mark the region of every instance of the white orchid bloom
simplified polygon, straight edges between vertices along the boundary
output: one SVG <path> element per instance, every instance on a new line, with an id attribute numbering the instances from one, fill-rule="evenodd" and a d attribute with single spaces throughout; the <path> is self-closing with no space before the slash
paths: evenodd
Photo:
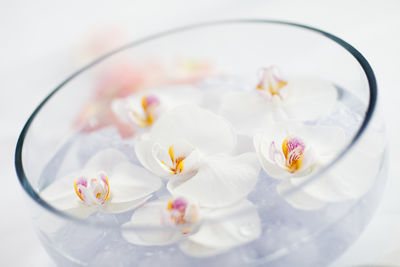
<path id="1" fill-rule="evenodd" d="M 232 92 L 225 95 L 222 100 L 219 114 L 227 118 L 233 125 L 239 134 L 248 134 L 252 135 L 255 130 L 266 129 L 275 123 L 280 121 L 295 120 L 302 121 L 313 120 L 328 113 L 331 110 L 337 99 L 337 90 L 331 83 L 315 77 L 308 77 L 292 79 L 286 81 L 281 78 L 276 67 L 272 66 L 264 69 L 262 69 L 259 83 L 253 90 L 240 92 Z"/>
<path id="2" fill-rule="evenodd" d="M 138 137 L 135 141 L 135 152 L 142 165 L 159 176 L 169 179 L 167 187 L 171 194 L 187 197 L 197 201 L 206 207 L 220 207 L 229 205 L 245 198 L 255 185 L 261 168 L 259 164 L 255 153 L 245 153 L 238 155 L 230 155 L 236 144 L 236 134 L 228 121 L 218 115 L 194 105 L 182 105 L 163 115 L 153 126 L 149 132 Z"/>
<path id="3" fill-rule="evenodd" d="M 113 100 L 111 106 L 114 113 L 119 119 L 127 123 L 132 123 L 136 128 L 141 130 L 150 128 L 157 119 L 164 113 L 178 105 L 186 103 L 197 103 L 201 98 L 200 92 L 193 87 L 189 86 L 174 86 L 172 87 L 168 87 L 149 90 L 143 90 L 127 97 Z"/>
<path id="4" fill-rule="evenodd" d="M 256 207 L 249 201 L 245 199 L 228 207 L 217 209 L 213 209 L 201 208 L 196 202 L 192 202 L 185 198 L 181 197 L 177 197 L 169 200 L 150 202 L 136 210 L 129 222 L 124 225 L 127 229 L 122 231 L 122 236 L 129 242 L 138 245 L 151 246 L 172 244 L 179 242 L 180 249 L 186 254 L 195 257 L 207 257 L 222 253 L 234 247 L 248 243 L 258 238 L 261 234 L 261 224 Z M 135 230 L 129 229 L 136 226 L 147 227 L 150 229 L 145 229 Z"/>
<path id="5" fill-rule="evenodd" d="M 118 151 L 113 149 L 106 149 L 96 154 L 87 162 L 82 170 L 67 175 L 53 182 L 40 193 L 40 197 L 46 201 L 52 206 L 68 214 L 81 218 L 85 218 L 97 211 L 109 213 L 118 213 L 127 211 L 136 208 L 150 198 L 152 193 L 158 190 L 162 184 L 159 178 L 150 173 L 143 168 L 130 163 L 125 155 Z"/>
<path id="6" fill-rule="evenodd" d="M 325 203 L 333 203 L 348 200 L 358 199 L 367 193 L 375 183 L 377 175 L 381 169 L 381 164 L 385 151 L 385 137 L 382 131 L 377 130 L 370 126 L 363 134 L 350 150 L 330 168 L 315 179 L 292 194 L 287 194 L 286 198 L 292 205 L 310 209 L 319 202 L 321 207 Z M 278 191 L 283 194 L 300 186 L 310 177 L 302 177 L 299 179 L 291 179 L 290 182 L 283 183 L 278 186 Z M 333 143 L 340 144 L 334 139 L 334 135 L 325 135 L 333 151 L 334 149 Z M 342 144 L 341 149 L 345 148 Z M 337 147 L 336 151 L 341 148 Z"/>
<path id="7" fill-rule="evenodd" d="M 336 127 L 318 126 L 309 126 L 294 124 L 277 124 L 269 130 L 254 136 L 254 144 L 258 157 L 263 168 L 269 176 L 282 181 L 277 188 L 278 192 L 282 194 L 304 182 L 319 170 L 328 164 L 345 148 L 346 142 L 344 131 L 340 128 Z M 308 185 L 302 188 L 298 188 L 295 192 L 286 196 L 287 201 L 296 208 L 308 210 L 321 208 L 325 203 L 344 200 L 343 191 L 346 187 L 340 188 L 340 184 L 335 184 L 335 179 L 342 182 L 342 178 L 334 178 L 320 181 L 326 181 L 312 186 Z M 329 174 L 339 176 L 343 174 L 338 172 Z"/>

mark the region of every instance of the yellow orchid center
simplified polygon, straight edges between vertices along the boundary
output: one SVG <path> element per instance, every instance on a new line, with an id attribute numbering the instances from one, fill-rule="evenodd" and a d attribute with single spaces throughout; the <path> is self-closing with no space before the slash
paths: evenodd
<path id="1" fill-rule="evenodd" d="M 302 161 L 304 156 L 305 145 L 303 141 L 299 138 L 298 137 L 288 136 L 289 137 L 285 138 L 282 144 L 282 151 L 285 157 L 285 163 L 286 167 L 289 172 L 293 173 L 300 169 L 302 165 Z"/>
<path id="2" fill-rule="evenodd" d="M 171 173 L 172 174 L 179 174 L 183 171 L 184 167 L 184 163 L 185 157 L 176 157 L 175 154 L 173 146 L 171 145 L 168 150 L 169 155 L 170 157 L 171 163 L 170 165 L 163 161 L 160 162 L 166 167 L 167 171 Z"/>
<path id="3" fill-rule="evenodd" d="M 74 181 L 74 185 L 75 191 L 80 200 L 89 205 L 96 204 L 103 205 L 110 197 L 110 188 L 108 178 L 105 173 L 102 172 L 98 174 L 98 177 L 94 177 L 89 179 L 85 177 L 81 177 Z"/>
<path id="4" fill-rule="evenodd" d="M 154 123 L 155 119 L 155 112 L 160 103 L 159 99 L 155 96 L 151 95 L 144 95 L 142 98 L 141 103 L 143 114 L 140 114 L 134 111 L 133 110 L 132 115 L 136 120 L 141 127 L 148 127 L 152 125 Z"/>
<path id="5" fill-rule="evenodd" d="M 275 66 L 270 66 L 272 67 L 265 68 L 261 70 L 260 80 L 256 87 L 256 90 L 260 90 L 269 92 L 269 94 L 273 96 L 276 95 L 282 98 L 282 96 L 280 92 L 283 87 L 287 85 L 287 82 L 281 78 L 280 77 L 278 70 Z"/>

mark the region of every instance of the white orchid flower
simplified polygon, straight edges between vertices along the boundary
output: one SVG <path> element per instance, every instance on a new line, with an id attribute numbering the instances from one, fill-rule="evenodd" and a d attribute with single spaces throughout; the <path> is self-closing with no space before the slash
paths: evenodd
<path id="1" fill-rule="evenodd" d="M 114 113 L 119 119 L 127 123 L 133 124 L 137 130 L 149 129 L 157 119 L 164 113 L 178 105 L 186 103 L 197 103 L 201 98 L 200 92 L 193 87 L 189 86 L 174 86 L 172 87 L 168 87 L 149 90 L 143 90 L 133 94 L 125 98 L 114 99 L 111 106 Z"/>
<path id="2" fill-rule="evenodd" d="M 370 126 L 363 134 L 360 138 L 338 162 L 306 185 L 301 185 L 311 177 L 300 177 L 300 179 L 292 179 L 278 185 L 278 191 L 285 196 L 286 200 L 294 206 L 303 209 L 315 209 L 322 206 L 327 203 L 334 203 L 349 200 L 357 199 L 365 195 L 373 186 L 376 181 L 377 176 L 382 166 L 382 158 L 385 152 L 385 146 L 386 140 L 383 132 Z M 332 151 L 342 149 L 345 147 L 339 144 L 338 139 L 339 133 L 335 134 L 324 134 Z M 292 191 L 295 190 L 292 194 L 285 194 L 289 191 Z M 335 150 L 334 143 L 338 146 Z"/>
<path id="3" fill-rule="evenodd" d="M 182 105 L 165 114 L 155 123 L 149 132 L 138 137 L 135 141 L 135 149 L 137 157 L 143 166 L 159 176 L 169 179 L 167 187 L 171 194 L 187 197 L 197 201 L 206 207 L 220 207 L 232 204 L 246 197 L 256 184 L 259 172 L 261 168 L 258 162 L 256 154 L 251 152 L 238 155 L 230 155 L 236 144 L 236 134 L 228 121 L 218 115 L 194 105 Z"/>
<path id="4" fill-rule="evenodd" d="M 282 194 L 306 181 L 319 170 L 331 162 L 345 146 L 346 140 L 343 129 L 336 127 L 299 125 L 293 123 L 291 124 L 278 124 L 263 133 L 259 133 L 254 136 L 254 144 L 257 155 L 263 168 L 269 176 L 282 181 L 277 188 L 278 192 Z M 326 183 L 318 183 L 318 186 L 306 186 L 302 188 L 298 188 L 293 194 L 289 194 L 286 199 L 290 204 L 296 208 L 308 210 L 320 208 L 328 202 L 340 201 L 345 199 L 339 185 L 335 183 L 335 178 L 323 180 Z M 329 174 L 335 176 L 339 176 L 343 174 L 338 172 Z M 337 182 L 343 179 L 337 178 Z M 321 195 L 321 191 L 326 193 Z"/>
<path id="5" fill-rule="evenodd" d="M 281 78 L 277 68 L 274 66 L 262 69 L 259 83 L 253 90 L 240 92 L 232 92 L 225 95 L 222 100 L 219 114 L 227 118 L 233 125 L 239 134 L 248 134 L 252 135 L 255 130 L 266 129 L 275 123 L 280 121 L 295 120 L 302 121 L 313 120 L 328 113 L 331 110 L 337 99 L 337 90 L 331 83 L 315 77 L 308 77 L 292 79 L 286 81 Z"/>
<path id="6" fill-rule="evenodd" d="M 46 201 L 52 206 L 68 214 L 81 218 L 85 218 L 97 211 L 109 213 L 118 213 L 127 211 L 136 208 L 150 198 L 152 193 L 158 190 L 162 184 L 160 179 L 141 167 L 131 164 L 126 156 L 117 150 L 111 149 L 106 149 L 94 155 L 85 165 L 81 171 L 74 172 L 54 181 L 40 193 L 40 197 Z"/>
<path id="7" fill-rule="evenodd" d="M 261 234 L 261 224 L 256 207 L 249 201 L 245 199 L 228 207 L 217 209 L 212 209 L 202 208 L 196 203 L 182 197 L 177 197 L 169 200 L 150 202 L 136 210 L 128 223 L 123 226 L 128 228 L 122 231 L 122 236 L 129 242 L 137 245 L 154 246 L 173 244 L 178 242 L 181 250 L 186 254 L 195 257 L 208 257 L 225 252 L 234 247 L 248 243 L 258 238 Z M 150 228 L 137 230 L 128 229 L 137 226 Z"/>

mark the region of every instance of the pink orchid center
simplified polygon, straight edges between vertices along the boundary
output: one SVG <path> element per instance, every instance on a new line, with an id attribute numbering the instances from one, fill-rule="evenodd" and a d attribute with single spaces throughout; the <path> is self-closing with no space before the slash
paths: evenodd
<path id="1" fill-rule="evenodd" d="M 198 218 L 198 206 L 193 203 L 189 203 L 184 197 L 180 197 L 170 199 L 167 205 L 167 217 L 169 223 L 180 226 L 185 226 L 193 224 L 197 222 Z M 182 231 L 183 235 L 188 233 L 193 229 L 189 228 L 184 228 Z"/>
<path id="2" fill-rule="evenodd" d="M 74 185 L 75 191 L 77 195 L 84 203 L 88 205 L 92 205 L 96 204 L 98 205 L 102 205 L 109 199 L 110 195 L 110 189 L 107 175 L 103 172 L 101 172 L 95 177 L 89 178 L 85 177 L 81 177 L 74 181 Z"/>
<path id="3" fill-rule="evenodd" d="M 258 84 L 256 87 L 257 90 L 266 91 L 272 96 L 276 95 L 282 98 L 282 96 L 280 92 L 283 87 L 287 85 L 287 82 L 281 78 L 279 72 L 278 68 L 274 66 L 270 66 L 261 70 L 260 79 Z"/>
<path id="4" fill-rule="evenodd" d="M 152 95 L 144 95 L 142 98 L 141 102 L 143 113 L 142 115 L 134 111 L 132 113 L 133 117 L 138 121 L 140 127 L 147 127 L 151 126 L 154 122 L 156 118 L 155 117 L 155 113 L 160 104 L 160 101 L 156 96 Z"/>
<path id="5" fill-rule="evenodd" d="M 296 137 L 289 136 L 283 141 L 282 146 L 282 151 L 285 157 L 286 161 L 286 167 L 288 171 L 292 173 L 295 172 L 301 168 L 304 155 L 305 145 L 303 141 L 300 138 Z"/>
<path id="6" fill-rule="evenodd" d="M 291 173 L 298 171 L 302 166 L 304 155 L 305 147 L 305 143 L 299 137 L 291 136 L 287 136 L 282 143 L 281 150 L 276 147 L 275 142 L 272 142 L 270 146 L 270 159 L 278 165 L 283 167 Z"/>

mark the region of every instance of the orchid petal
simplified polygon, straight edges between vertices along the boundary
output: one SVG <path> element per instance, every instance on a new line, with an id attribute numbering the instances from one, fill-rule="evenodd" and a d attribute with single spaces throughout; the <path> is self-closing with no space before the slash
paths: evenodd
<path id="1" fill-rule="evenodd" d="M 338 127 L 316 126 L 308 126 L 295 123 L 284 123 L 277 124 L 269 130 L 255 135 L 253 141 L 259 160 L 267 174 L 276 179 L 283 179 L 309 176 L 319 168 L 333 160 L 345 146 L 346 140 L 343 129 Z M 301 138 L 306 144 L 306 148 L 300 169 L 293 173 L 288 172 L 282 163 L 284 159 L 282 155 L 282 160 L 271 158 L 271 151 L 275 147 L 277 151 L 281 151 L 282 142 L 289 136 L 295 136 Z M 318 160 L 318 165 L 315 164 Z"/>
<path id="2" fill-rule="evenodd" d="M 129 163 L 126 156 L 120 152 L 114 149 L 106 149 L 94 155 L 85 166 L 83 171 L 70 174 L 60 179 L 58 179 L 41 192 L 41 197 L 56 208 L 72 215 L 83 218 L 98 210 L 106 212 L 115 213 L 123 212 L 137 207 L 150 197 L 152 193 L 158 190 L 162 185 L 160 179 L 147 171 L 143 168 Z M 81 196 L 86 188 L 85 184 L 80 195 L 76 190 L 76 181 L 80 176 L 83 181 L 89 177 L 94 184 L 96 191 L 104 193 L 104 199 L 100 202 L 93 202 L 97 205 L 91 205 L 88 200 Z M 106 184 L 98 183 L 99 170 Z M 88 197 L 93 197 L 93 200 L 97 200 L 96 197 L 85 194 Z M 100 188 L 104 184 L 106 188 Z M 107 196 L 105 191 L 100 190 L 107 190 Z"/>
<path id="3" fill-rule="evenodd" d="M 181 176 L 179 177 L 190 175 L 196 170 L 199 165 L 201 156 L 199 151 L 191 144 L 184 140 L 180 140 L 173 144 L 168 147 L 163 147 L 158 143 L 154 144 L 152 148 L 152 152 L 153 156 L 156 161 L 164 171 L 164 175 L 160 176 L 171 176 L 167 178 L 171 178 L 175 175 L 171 175 L 172 170 L 171 168 L 176 165 L 175 159 L 179 158 L 183 159 L 181 167 L 176 174 L 176 176 Z"/>
<path id="4" fill-rule="evenodd" d="M 69 209 L 63 209 L 59 208 L 59 209 L 68 214 L 75 217 L 82 219 L 84 219 L 88 217 L 95 212 L 98 211 L 98 208 L 94 206 L 87 207 L 80 203 L 79 202 L 76 206 L 68 208 Z M 65 199 L 65 201 L 69 201 L 71 199 Z"/>
<path id="5" fill-rule="evenodd" d="M 153 196 L 151 195 L 147 195 L 147 196 L 140 198 L 136 198 L 130 201 L 119 202 L 115 202 L 111 200 L 106 202 L 103 206 L 100 207 L 100 210 L 107 213 L 122 213 L 127 211 L 132 210 L 142 205 L 149 199 Z"/>
<path id="6" fill-rule="evenodd" d="M 203 96 L 202 97 L 202 107 L 203 107 L 217 114 L 221 106 L 222 101 L 226 95 L 232 93 L 232 90 L 239 89 L 237 88 L 233 89 L 231 83 L 228 87 L 226 84 L 222 85 L 219 85 L 205 84 L 204 87 L 199 88 L 202 92 Z M 240 91 L 242 91 L 244 87 L 240 86 Z"/>
<path id="7" fill-rule="evenodd" d="M 308 194 L 300 188 L 294 189 L 296 190 L 286 195 L 286 193 L 297 187 L 292 184 L 291 180 L 286 180 L 277 185 L 277 190 L 279 194 L 283 196 L 288 203 L 293 207 L 297 209 L 306 210 L 317 210 L 323 207 L 326 203 L 319 199 L 315 198 Z"/>
<path id="8" fill-rule="evenodd" d="M 237 132 L 241 134 L 250 134 L 257 130 L 266 128 L 275 121 L 273 110 L 273 108 L 268 101 L 255 92 L 233 92 L 226 94 L 222 101 L 219 113 L 231 122 Z"/>
<path id="9" fill-rule="evenodd" d="M 301 120 L 313 120 L 330 112 L 337 100 L 338 95 L 337 90 L 331 83 L 315 77 L 291 79 L 285 87 L 286 94 L 284 102 L 284 108 L 290 118 Z"/>
<path id="10" fill-rule="evenodd" d="M 330 83 L 318 78 L 302 78 L 300 79 L 294 79 L 288 82 L 278 93 L 272 94 L 268 91 L 262 90 L 256 90 L 252 92 L 232 92 L 223 97 L 219 113 L 230 121 L 240 134 L 249 134 L 257 130 L 268 129 L 274 123 L 278 121 L 297 120 L 313 120 L 330 112 L 337 100 L 338 93 L 335 87 Z"/>
<path id="11" fill-rule="evenodd" d="M 261 234 L 261 222 L 255 205 L 246 199 L 227 208 L 217 209 L 212 211 L 206 215 L 205 219 L 198 232 L 190 236 L 184 241 L 180 243 L 180 248 L 184 253 L 194 257 L 209 257 L 226 251 L 234 247 L 248 243 L 258 238 Z"/>
<path id="12" fill-rule="evenodd" d="M 52 206 L 57 209 L 70 215 L 80 218 L 85 218 L 89 216 L 97 210 L 97 207 L 92 207 L 88 206 L 81 202 L 75 192 L 73 186 L 74 180 L 78 177 L 79 173 L 73 173 L 58 179 L 51 184 L 42 191 L 40 193 L 40 197 L 47 202 Z"/>
<path id="13" fill-rule="evenodd" d="M 160 92 L 153 93 L 151 90 L 146 91 L 142 91 L 133 94 L 125 98 L 119 98 L 112 101 L 111 106 L 112 110 L 118 118 L 127 123 L 133 123 L 140 126 L 141 123 L 134 118 L 136 117 L 131 114 L 135 113 L 140 116 L 144 116 L 144 112 L 142 104 L 143 98 L 150 95 L 154 97 L 161 102 L 154 112 L 158 112 L 159 109 L 165 109 L 164 101 L 159 100 L 159 96 Z"/>
<path id="14" fill-rule="evenodd" d="M 257 155 L 260 162 L 263 168 L 268 175 L 275 179 L 285 179 L 290 177 L 292 175 L 286 169 L 279 165 L 269 159 L 269 153 L 268 149 L 270 148 L 272 140 L 262 134 L 256 134 L 254 137 L 254 144 Z"/>
<path id="15" fill-rule="evenodd" d="M 255 149 L 253 144 L 253 140 L 252 136 L 239 134 L 238 136 L 237 134 L 237 143 L 235 148 L 233 152 L 233 155 L 236 155 L 248 152 L 255 152 Z"/>
<path id="16" fill-rule="evenodd" d="M 232 151 L 236 143 L 236 135 L 230 123 L 223 118 L 209 111 L 193 105 L 181 105 L 162 116 L 153 126 L 151 133 L 152 138 L 159 141 L 164 146 L 168 146 L 180 140 L 185 140 L 205 154 L 212 154 Z"/>
<path id="17" fill-rule="evenodd" d="M 196 106 L 183 105 L 178 107 L 162 116 L 153 126 L 149 133 L 139 136 L 135 141 L 135 151 L 138 158 L 142 165 L 157 175 L 163 177 L 171 176 L 171 174 L 189 176 L 193 174 L 200 161 L 203 156 L 211 155 L 217 153 L 230 152 L 234 149 L 236 142 L 236 136 L 230 124 L 223 118 Z M 177 171 L 169 168 L 174 166 L 168 166 L 167 162 L 171 162 L 169 150 L 171 149 L 175 150 L 175 145 L 177 149 L 177 156 L 188 156 L 187 160 L 184 162 L 185 168 L 181 168 Z M 189 155 L 186 154 L 192 151 Z"/>
<path id="18" fill-rule="evenodd" d="M 148 203 L 142 207 L 136 210 L 132 216 L 129 222 L 125 223 L 123 227 L 129 228 L 122 231 L 122 235 L 127 242 L 138 245 L 151 246 L 155 246 L 166 245 L 174 243 L 180 240 L 183 236 L 179 229 L 161 228 L 164 226 L 162 222 L 162 211 L 166 208 L 167 202 L 161 201 L 157 201 Z M 128 229 L 131 227 L 147 227 L 150 229 L 142 229 L 134 230 Z"/>
<path id="19" fill-rule="evenodd" d="M 131 123 L 131 120 L 129 114 L 130 111 L 129 106 L 129 101 L 126 99 L 122 98 L 118 98 L 118 99 L 113 100 L 111 104 L 111 109 L 113 112 L 117 117 L 117 118 L 126 123 Z"/>
<path id="20" fill-rule="evenodd" d="M 359 142 L 354 145 L 348 153 L 329 170 L 324 173 L 313 181 L 302 188 L 307 194 L 324 201 L 334 202 L 357 198 L 365 194 L 371 187 L 380 168 L 381 160 L 384 146 L 384 136 L 380 133 L 370 132 L 366 132 Z M 301 185 L 306 179 L 297 179 L 292 182 L 297 185 Z"/>
<path id="21" fill-rule="evenodd" d="M 198 150 L 195 150 L 185 159 L 184 164 L 184 169 L 182 173 L 178 175 L 172 175 L 167 178 L 169 178 L 168 187 L 175 188 L 194 176 L 198 171 L 198 169 L 201 165 L 201 156 Z"/>
<path id="22" fill-rule="evenodd" d="M 121 152 L 115 149 L 110 148 L 101 151 L 96 154 L 91 158 L 89 160 L 85 165 L 82 172 L 86 176 L 91 177 L 97 175 L 98 171 L 103 171 L 108 174 L 110 174 L 115 166 L 124 161 L 128 161 L 128 158 Z"/>
<path id="23" fill-rule="evenodd" d="M 202 156 L 199 150 L 195 149 L 197 150 L 194 150 L 185 158 L 184 163 L 184 168 L 180 176 L 188 177 L 193 176 L 194 173 L 196 172 L 200 165 L 201 164 Z"/>
<path id="24" fill-rule="evenodd" d="M 231 248 L 229 247 L 217 248 L 213 247 L 209 247 L 196 242 L 192 241 L 189 239 L 185 239 L 179 243 L 179 248 L 186 254 L 192 257 L 201 258 L 207 257 L 211 257 L 225 252 Z"/>
<path id="25" fill-rule="evenodd" d="M 221 207 L 229 205 L 245 198 L 254 187 L 257 181 L 260 167 L 255 153 L 245 153 L 235 157 L 220 154 L 218 155 L 210 156 L 204 164 L 199 169 L 197 174 L 183 183 L 177 185 L 172 183 L 167 184 L 168 190 L 174 195 L 180 195 L 195 200 L 203 207 Z"/>
<path id="26" fill-rule="evenodd" d="M 160 179 L 152 174 L 142 167 L 137 166 L 132 164 L 128 162 L 124 162 L 117 165 L 112 171 L 109 176 L 111 177 L 109 181 L 110 187 L 112 189 L 111 194 L 110 202 L 115 203 L 131 202 L 131 201 L 143 198 L 156 191 L 160 188 L 162 184 Z"/>
<path id="27" fill-rule="evenodd" d="M 138 93 L 135 93 L 130 96 L 126 98 L 116 99 L 112 102 L 111 107 L 116 116 L 122 120 L 122 121 L 131 123 L 133 117 L 129 115 L 133 112 L 135 112 L 142 115 L 143 112 L 141 104 L 142 98 L 149 95 L 154 96 L 159 100 L 160 104 L 156 111 L 158 117 L 162 115 L 162 113 L 167 111 L 179 105 L 191 103 L 198 103 L 201 99 L 201 92 L 195 88 L 191 86 L 171 86 L 169 87 L 157 88 L 149 90 L 142 91 Z M 134 121 L 136 124 L 140 125 L 140 123 Z"/>
<path id="28" fill-rule="evenodd" d="M 154 157 L 154 146 L 159 146 L 159 144 L 155 142 L 155 140 L 151 138 L 151 135 L 147 133 L 148 134 L 143 134 L 139 136 L 135 139 L 134 147 L 136 155 L 141 164 L 147 169 L 151 171 L 158 176 L 163 177 L 167 176 L 166 170 L 161 167 L 159 163 Z"/>
<path id="29" fill-rule="evenodd" d="M 291 183 L 295 186 L 299 187 L 303 191 L 310 196 L 316 199 L 327 202 L 333 202 L 342 201 L 348 199 L 348 196 L 341 191 L 339 181 L 335 176 L 333 176 L 328 172 L 316 178 L 311 182 L 303 186 L 301 185 L 313 176 L 300 177 L 292 180 L 291 179 Z"/>
<path id="30" fill-rule="evenodd" d="M 319 157 L 322 157 L 326 160 L 331 160 L 345 147 L 346 143 L 346 139 L 345 134 L 343 129 L 339 127 L 327 126 L 308 126 L 292 123 L 293 124 L 282 125 L 290 135 L 295 135 L 300 137 L 304 140 L 306 140 L 307 145 L 312 148 Z"/>

